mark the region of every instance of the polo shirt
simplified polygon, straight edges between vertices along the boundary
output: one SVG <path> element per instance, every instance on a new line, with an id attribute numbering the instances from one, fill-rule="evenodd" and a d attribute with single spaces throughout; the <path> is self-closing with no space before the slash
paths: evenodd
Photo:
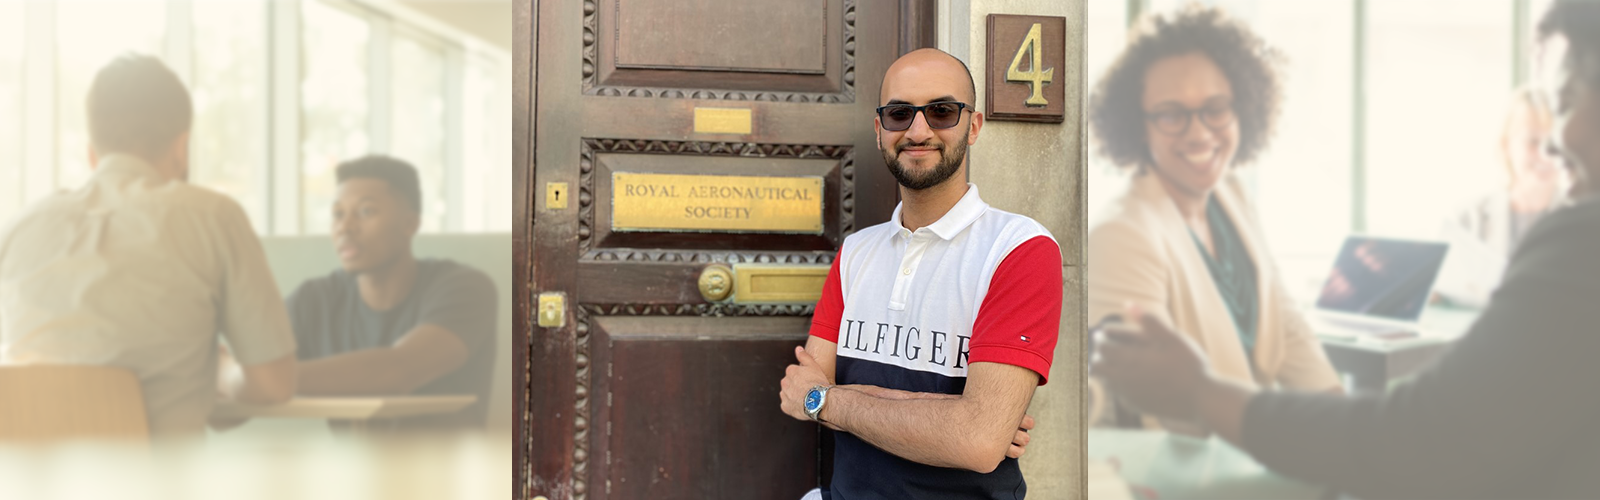
<path id="1" fill-rule="evenodd" d="M 1024 367 L 1038 374 L 1040 386 L 1047 382 L 1058 334 L 1062 296 L 1062 262 L 1058 243 L 1042 225 L 1026 217 L 994 209 L 980 199 L 977 187 L 969 184 L 964 197 L 938 221 L 912 232 L 902 226 L 898 205 L 889 222 L 866 228 L 846 238 L 830 271 L 809 334 L 838 344 L 835 379 L 838 384 L 862 384 L 915 392 L 959 394 L 964 390 L 968 366 L 976 362 L 995 362 Z M 1022 498 L 1027 489 L 1016 460 L 1007 458 L 990 474 L 931 466 L 894 456 L 848 433 L 837 433 L 830 498 L 847 500 L 889 498 Z"/>

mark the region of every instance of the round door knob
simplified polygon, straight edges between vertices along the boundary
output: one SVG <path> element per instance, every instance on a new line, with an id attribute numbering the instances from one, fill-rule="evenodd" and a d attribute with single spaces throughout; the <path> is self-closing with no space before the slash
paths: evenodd
<path id="1" fill-rule="evenodd" d="M 703 298 L 709 302 L 717 302 L 728 298 L 733 288 L 733 275 L 731 269 L 723 265 L 711 265 L 703 269 L 698 281 L 698 288 Z"/>

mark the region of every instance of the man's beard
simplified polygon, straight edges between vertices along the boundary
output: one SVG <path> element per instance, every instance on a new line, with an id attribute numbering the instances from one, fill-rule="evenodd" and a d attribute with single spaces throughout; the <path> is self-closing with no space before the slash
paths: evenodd
<path id="1" fill-rule="evenodd" d="M 917 146 L 924 146 L 928 143 L 920 143 L 916 144 L 908 143 L 895 146 L 892 150 L 886 150 L 882 152 L 887 167 L 900 185 L 912 190 L 918 191 L 927 189 L 941 184 L 950 178 L 959 170 L 967 149 L 966 140 L 960 140 L 951 145 L 940 149 L 940 161 L 932 171 L 920 177 L 914 177 L 904 169 L 898 159 L 899 153 L 908 147 Z"/>

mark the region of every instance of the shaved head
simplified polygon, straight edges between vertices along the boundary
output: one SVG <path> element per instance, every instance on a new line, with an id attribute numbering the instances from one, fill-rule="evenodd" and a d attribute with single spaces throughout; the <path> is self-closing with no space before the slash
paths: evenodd
<path id="1" fill-rule="evenodd" d="M 921 80 L 946 89 L 948 94 L 963 102 L 975 105 L 976 96 L 975 83 L 969 69 L 964 62 L 952 55 L 941 50 L 932 48 L 924 48 L 907 53 L 896 60 L 885 73 L 880 92 L 880 104 L 884 104 L 893 99 L 902 99 L 892 94 L 900 80 Z"/>
<path id="2" fill-rule="evenodd" d="M 901 130 L 885 130 L 881 115 L 874 119 L 879 148 L 888 169 L 901 186 L 912 191 L 921 191 L 948 185 L 965 186 L 965 171 L 967 146 L 975 143 L 982 124 L 982 116 L 976 109 L 975 83 L 969 70 L 962 61 L 943 51 L 928 48 L 913 51 L 900 57 L 886 70 L 880 92 L 880 105 L 900 107 L 904 116 L 903 106 L 922 107 L 938 102 L 960 102 L 954 123 L 941 119 L 941 128 L 934 129 L 926 112 L 912 112 L 909 124 L 900 121 Z"/>

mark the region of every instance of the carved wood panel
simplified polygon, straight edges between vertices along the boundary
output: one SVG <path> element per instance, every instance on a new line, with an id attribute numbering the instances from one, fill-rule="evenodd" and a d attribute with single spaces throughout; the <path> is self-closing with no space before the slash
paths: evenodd
<path id="1" fill-rule="evenodd" d="M 850 103 L 855 101 L 856 65 L 856 0 L 832 0 L 780 2 L 781 10 L 794 10 L 800 17 L 765 12 L 761 9 L 741 8 L 730 17 L 726 7 L 718 9 L 723 0 L 696 0 L 671 3 L 673 20 L 656 19 L 652 24 L 658 30 L 675 30 L 658 36 L 697 39 L 709 32 L 736 30 L 750 38 L 737 40 L 738 33 L 726 35 L 730 46 L 747 47 L 742 51 L 725 51 L 695 56 L 667 56 L 684 50 L 660 51 L 657 64 L 641 63 L 643 41 L 627 40 L 636 35 L 626 31 L 634 17 L 620 13 L 632 9 L 648 10 L 636 2 L 585 0 L 583 21 L 582 84 L 586 96 L 817 103 Z M 805 24 L 801 32 L 774 37 L 759 30 L 751 31 L 749 24 L 764 24 L 770 30 L 782 30 L 785 22 Z M 791 62 L 780 68 L 731 53 L 777 51 L 768 55 Z M 796 41 L 821 31 L 820 44 L 805 46 L 795 53 L 784 51 Z M 818 68 L 797 61 L 814 59 L 813 49 L 824 58 Z M 811 14 L 820 7 L 823 15 L 816 19 Z M 783 19 L 776 26 L 764 19 Z M 719 64 L 703 62 L 718 59 L 725 60 Z M 732 5 L 750 4 L 741 0 Z"/>

